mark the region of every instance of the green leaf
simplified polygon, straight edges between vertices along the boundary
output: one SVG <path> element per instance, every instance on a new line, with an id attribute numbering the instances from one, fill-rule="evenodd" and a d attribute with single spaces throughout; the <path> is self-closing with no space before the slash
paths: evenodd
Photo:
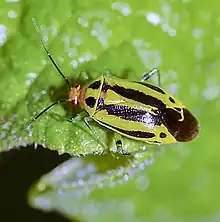
<path id="1" fill-rule="evenodd" d="M 96 190 L 100 190 L 101 194 L 105 190 L 126 184 L 130 179 L 139 177 L 140 183 L 140 188 L 148 185 L 148 180 L 142 176 L 143 174 L 143 170 L 147 166 L 152 163 L 152 157 L 148 152 L 132 156 L 122 156 L 118 159 L 114 158 L 111 154 L 103 156 L 94 155 L 83 157 L 73 158 L 65 162 L 46 175 L 43 176 L 38 183 L 33 186 L 29 194 L 29 201 L 32 206 L 41 208 L 46 211 L 55 210 L 60 211 L 71 218 L 75 216 L 82 219 L 83 221 L 88 219 L 87 215 L 92 203 L 100 205 L 103 201 L 98 195 L 93 201 L 93 192 Z M 97 212 L 89 212 L 89 221 L 96 221 L 101 215 Z M 104 202 L 112 202 L 112 200 L 104 197 Z M 103 219 L 107 216 L 105 210 L 101 216 Z M 112 220 L 113 218 L 118 219 L 114 216 L 109 218 L 108 221 Z M 97 203 L 94 202 L 96 199 Z"/>
<path id="2" fill-rule="evenodd" d="M 161 72 L 162 86 L 184 102 L 189 109 L 196 115 L 201 125 L 200 137 L 189 143 L 164 146 L 164 152 L 151 167 L 146 168 L 127 182 L 120 185 L 113 179 L 114 187 L 95 188 L 88 196 L 81 191 L 82 197 L 76 200 L 69 195 L 73 190 L 64 194 L 56 192 L 56 188 L 65 185 L 65 179 L 51 188 L 41 193 L 36 185 L 31 192 L 31 198 L 36 206 L 45 209 L 55 209 L 71 218 L 76 214 L 88 221 L 105 219 L 106 221 L 114 219 L 118 221 L 194 221 L 219 221 L 219 204 L 218 192 L 220 183 L 219 174 L 219 139 L 219 86 L 220 80 L 219 41 L 220 31 L 218 2 L 195 0 L 174 1 L 170 0 L 142 1 L 133 1 L 129 0 L 121 2 L 90 0 L 70 1 L 1 1 L 0 10 L 0 114 L 2 124 L 0 138 L 1 151 L 17 144 L 34 142 L 59 151 L 59 153 L 67 152 L 73 155 L 84 154 L 103 149 L 93 137 L 79 116 L 80 110 L 72 111 L 72 107 L 67 104 L 56 106 L 34 122 L 29 132 L 22 130 L 31 119 L 43 109 L 56 100 L 67 96 L 68 90 L 63 80 L 57 73 L 42 49 L 39 37 L 32 22 L 32 17 L 35 17 L 43 36 L 48 39 L 47 46 L 63 72 L 72 82 L 84 83 L 110 70 L 112 74 L 122 78 L 128 69 L 128 79 L 139 80 L 143 72 L 155 67 L 159 68 Z M 106 143 L 110 140 L 110 147 L 115 146 L 108 131 L 95 124 L 93 126 Z M 136 150 L 147 147 L 147 145 L 125 139 L 124 143 L 129 149 Z M 49 202 L 47 207 L 36 202 L 38 196 Z M 38 184 L 52 185 L 47 176 Z M 78 202 L 81 207 L 81 212 L 74 208 Z M 96 173 L 105 176 L 110 167 L 105 171 Z M 125 171 L 131 167 L 120 163 Z M 76 117 L 73 123 L 66 122 L 72 117 Z M 72 177 L 72 181 L 76 181 L 80 178 Z M 77 171 L 73 169 L 71 176 Z"/>
<path id="3" fill-rule="evenodd" d="M 97 151 L 102 151 L 103 147 L 98 143 L 81 119 L 79 110 L 72 111 L 72 107 L 67 104 L 57 106 L 41 116 L 38 120 L 33 123 L 30 131 L 24 130 L 28 122 L 41 111 L 53 102 L 67 97 L 68 93 L 68 88 L 53 66 L 44 52 L 40 42 L 40 37 L 32 23 L 32 18 L 35 14 L 37 9 L 43 7 L 40 5 L 36 5 L 25 14 L 25 18 L 22 24 L 20 33 L 7 44 L 4 45 L 2 51 L 7 55 L 2 58 L 8 58 L 12 53 L 14 56 L 11 66 L 7 66 L 3 72 L 7 79 L 1 87 L 7 87 L 6 84 L 10 84 L 11 89 L 4 94 L 3 99 L 4 109 L 2 114 L 7 121 L 4 136 L 3 147 L 11 146 L 20 143 L 28 143 L 33 142 L 44 145 L 49 148 L 55 148 L 61 153 L 67 152 L 74 155 L 91 153 Z M 47 45 L 52 55 L 59 65 L 62 70 L 72 83 L 77 82 L 84 83 L 89 80 L 95 79 L 99 75 L 110 71 L 112 75 L 120 77 L 126 74 L 135 80 L 140 79 L 143 72 L 159 64 L 158 58 L 159 52 L 148 56 L 150 62 L 143 63 L 143 59 L 141 53 L 138 48 L 141 40 L 135 38 L 131 36 L 132 32 L 122 28 L 128 26 L 135 27 L 130 18 L 126 16 L 122 16 L 119 8 L 127 5 L 113 4 L 109 2 L 98 7 L 94 6 L 85 7 L 84 3 L 74 4 L 73 8 L 67 4 L 66 7 L 62 7 L 62 14 L 66 15 L 65 20 L 54 17 L 52 9 L 45 7 L 42 12 L 42 16 L 47 13 L 47 21 L 42 21 L 41 18 L 36 17 L 37 22 L 42 28 L 42 36 L 49 38 Z M 113 138 L 107 135 L 109 131 L 99 127 L 96 123 L 91 126 L 93 126 L 105 143 L 109 143 Z M 124 144 L 131 150 L 145 149 L 145 144 L 137 147 L 137 143 L 125 139 Z M 12 99 L 8 101 L 9 96 L 13 91 L 16 96 Z M 121 21 L 116 25 L 118 15 Z M 49 19 L 53 20 L 51 24 L 47 24 Z M 68 122 L 72 117 L 74 118 L 72 123 Z M 152 24 L 145 23 L 152 29 Z M 151 60 L 155 60 L 153 65 Z"/>

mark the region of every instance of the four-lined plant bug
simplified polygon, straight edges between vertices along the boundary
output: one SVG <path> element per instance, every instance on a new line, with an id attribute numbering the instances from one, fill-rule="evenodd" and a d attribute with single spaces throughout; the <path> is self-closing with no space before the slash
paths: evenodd
<path id="1" fill-rule="evenodd" d="M 102 144 L 105 150 L 109 149 L 102 141 L 90 125 L 88 121 L 93 120 L 99 124 L 115 132 L 116 143 L 117 151 L 122 154 L 129 154 L 129 152 L 124 151 L 121 139 L 121 135 L 138 141 L 142 141 L 151 144 L 171 144 L 177 142 L 185 142 L 193 139 L 199 134 L 199 123 L 193 115 L 182 103 L 160 87 L 145 82 L 153 75 L 157 73 L 160 84 L 160 74 L 158 70 L 154 69 L 149 72 L 144 74 L 140 82 L 126 80 L 108 77 L 102 75 L 93 81 L 82 87 L 77 84 L 71 86 L 68 79 L 63 74 L 47 49 L 41 36 L 41 42 L 44 49 L 55 68 L 65 81 L 69 88 L 69 95 L 68 99 L 57 101 L 52 104 L 39 113 L 35 118 L 30 121 L 28 127 L 44 113 L 54 106 L 62 102 L 69 102 L 74 106 L 79 104 L 81 108 L 85 110 L 87 115 L 84 119 L 86 124 L 93 134 L 96 139 Z M 37 31 L 40 32 L 38 27 L 34 21 Z"/>

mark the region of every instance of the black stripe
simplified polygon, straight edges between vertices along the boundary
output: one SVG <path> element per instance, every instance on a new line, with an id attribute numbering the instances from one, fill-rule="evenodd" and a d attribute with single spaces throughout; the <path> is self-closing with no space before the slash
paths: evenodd
<path id="1" fill-rule="evenodd" d="M 90 84 L 88 87 L 89 88 L 94 89 L 92 90 L 99 89 L 100 85 L 101 85 L 101 81 L 99 80 L 97 81 L 96 81 Z"/>
<path id="2" fill-rule="evenodd" d="M 141 82 L 134 82 L 142 85 L 143 85 L 149 88 L 162 94 L 166 94 L 162 89 L 158 87 L 147 83 Z"/>
<path id="3" fill-rule="evenodd" d="M 161 110 L 167 107 L 166 106 L 161 100 L 160 100 L 152 96 L 146 94 L 137 90 L 126 88 L 125 88 L 121 86 L 115 85 L 111 87 L 111 91 L 112 90 L 118 94 L 126 98 L 142 103 L 146 105 L 151 105 L 149 106 L 155 107 Z"/>
<path id="4" fill-rule="evenodd" d="M 145 123 L 151 125 L 161 125 L 162 123 L 162 121 L 159 115 L 154 115 L 150 113 L 145 110 L 132 108 L 128 106 L 116 105 L 105 105 L 101 108 L 104 109 L 107 111 L 108 115 L 113 115 L 126 120 L 132 121 Z"/>
<path id="5" fill-rule="evenodd" d="M 116 130 L 117 131 L 127 135 L 132 136 L 138 138 L 151 138 L 155 137 L 155 134 L 154 133 L 139 131 L 134 131 L 124 130 L 117 127 L 115 127 L 106 123 L 105 123 L 101 121 L 97 121 L 99 122 L 105 126 Z"/>

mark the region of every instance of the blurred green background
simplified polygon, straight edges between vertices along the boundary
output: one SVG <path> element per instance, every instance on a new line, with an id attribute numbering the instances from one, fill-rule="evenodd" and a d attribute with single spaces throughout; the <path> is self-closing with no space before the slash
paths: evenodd
<path id="1" fill-rule="evenodd" d="M 182 101 L 197 117 L 202 128 L 199 135 L 193 142 L 163 146 L 154 157 L 154 163 L 143 169 L 139 166 L 136 173 L 133 177 L 114 184 L 114 179 L 111 187 L 97 188 L 81 198 L 73 196 L 64 197 L 59 193 L 55 193 L 53 197 L 45 195 L 53 200 L 51 206 L 41 205 L 42 209 L 52 208 L 71 219 L 77 218 L 83 221 L 176 221 L 220 221 L 220 202 L 219 193 L 220 179 L 219 144 L 220 104 L 219 99 L 220 69 L 220 28 L 219 5 L 217 1 L 194 0 L 175 1 L 171 0 L 133 1 L 100 1 L 96 0 L 60 1 L 23 1 L 6 1 L 0 0 L 0 92 L 1 150 L 7 152 L 9 146 L 13 142 L 18 143 L 14 138 L 31 118 L 49 104 L 67 94 L 67 89 L 42 49 L 39 37 L 32 22 L 32 17 L 35 17 L 51 53 L 63 72 L 70 78 L 71 82 L 76 80 L 83 83 L 94 78 L 109 69 L 115 75 L 121 77 L 125 71 L 129 70 L 128 79 L 139 80 L 143 72 L 156 67 L 160 69 L 161 73 L 162 86 Z M 101 149 L 84 127 L 79 120 L 76 128 L 64 120 L 73 114 L 71 108 L 68 104 L 64 106 L 57 106 L 34 124 L 31 133 L 23 132 L 22 143 L 36 142 L 61 153 L 79 154 Z M 145 146 L 136 142 L 125 140 L 125 144 L 132 147 Z M 95 125 L 106 140 L 106 131 Z M 85 72 L 82 79 L 78 79 L 81 71 Z M 120 167 L 121 162 L 117 163 L 113 160 L 114 164 Z M 5 157 L 1 154 L 2 163 Z M 7 170 L 1 167 L 2 172 Z M 76 209 L 77 203 L 80 209 Z"/>

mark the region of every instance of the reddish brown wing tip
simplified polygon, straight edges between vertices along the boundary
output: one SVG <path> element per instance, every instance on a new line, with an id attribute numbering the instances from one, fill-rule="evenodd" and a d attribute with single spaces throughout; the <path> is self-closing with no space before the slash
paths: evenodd
<path id="1" fill-rule="evenodd" d="M 183 109 L 184 114 L 184 118 L 183 122 L 179 125 L 179 128 L 175 136 L 176 140 L 181 142 L 185 142 L 190 141 L 196 137 L 199 134 L 200 126 L 197 120 L 187 109 Z"/>

